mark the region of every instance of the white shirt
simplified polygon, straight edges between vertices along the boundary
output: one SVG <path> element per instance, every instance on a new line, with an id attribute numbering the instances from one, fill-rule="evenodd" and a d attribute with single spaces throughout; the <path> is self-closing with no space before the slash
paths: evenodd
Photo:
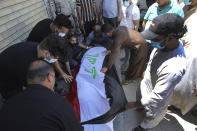
<path id="1" fill-rule="evenodd" d="M 174 91 L 173 98 L 172 96 L 171 104 L 175 106 L 180 109 L 183 115 L 190 111 L 197 103 L 197 98 L 195 95 L 197 91 L 197 52 L 196 54 L 197 48 L 196 36 L 197 32 L 197 24 L 196 26 L 197 20 L 197 7 L 196 7 L 192 9 L 196 10 L 196 12 L 191 14 L 191 12 L 189 11 L 185 13 L 185 17 L 189 16 L 185 21 L 184 23 L 187 27 L 188 32 L 186 32 L 186 33 L 182 39 L 181 39 L 184 43 L 185 52 L 187 61 L 187 67 L 186 72 L 181 81 L 176 87 Z"/>
<path id="2" fill-rule="evenodd" d="M 135 4 L 131 3 L 129 6 L 129 7 L 122 6 L 121 19 L 120 27 L 121 26 L 125 26 L 131 29 L 134 29 L 134 25 L 133 20 L 139 20 L 140 18 L 140 13 L 139 9 Z"/>

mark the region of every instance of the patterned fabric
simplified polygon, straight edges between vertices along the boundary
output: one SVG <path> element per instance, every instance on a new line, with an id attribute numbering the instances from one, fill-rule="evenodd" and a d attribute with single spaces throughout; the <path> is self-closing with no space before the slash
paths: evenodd
<path id="1" fill-rule="evenodd" d="M 95 5 L 95 0 L 76 0 L 76 5 L 77 7 L 81 7 L 81 13 L 83 22 L 89 22 L 94 20 L 95 18 L 93 6 Z"/>

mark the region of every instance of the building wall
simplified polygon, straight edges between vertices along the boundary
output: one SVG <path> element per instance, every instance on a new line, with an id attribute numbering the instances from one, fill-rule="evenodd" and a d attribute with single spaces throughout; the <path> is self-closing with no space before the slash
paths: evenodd
<path id="1" fill-rule="evenodd" d="M 48 16 L 45 4 L 43 0 L 0 0 L 0 52 L 1 52 L 8 47 L 12 45 L 25 40 L 29 34 L 29 33 L 35 25 L 37 23 L 43 19 L 48 18 Z"/>

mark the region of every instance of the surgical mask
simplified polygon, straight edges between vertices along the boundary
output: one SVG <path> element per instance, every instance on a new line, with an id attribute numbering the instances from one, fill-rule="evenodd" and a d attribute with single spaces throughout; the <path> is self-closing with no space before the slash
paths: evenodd
<path id="1" fill-rule="evenodd" d="M 45 61 L 49 63 L 54 63 L 58 60 L 56 59 L 50 59 L 44 58 Z"/>
<path id="2" fill-rule="evenodd" d="M 165 47 L 160 45 L 160 43 L 149 40 L 146 40 L 147 43 L 151 44 L 151 46 L 160 50 L 164 49 Z"/>
<path id="3" fill-rule="evenodd" d="M 192 1 L 191 3 L 189 0 L 183 0 L 184 4 L 187 5 L 191 5 Z"/>
<path id="4" fill-rule="evenodd" d="M 124 1 L 123 4 L 123 6 L 128 7 L 130 5 L 129 1 Z"/>
<path id="5" fill-rule="evenodd" d="M 59 33 L 60 38 L 61 37 L 65 37 L 66 34 L 64 33 Z"/>

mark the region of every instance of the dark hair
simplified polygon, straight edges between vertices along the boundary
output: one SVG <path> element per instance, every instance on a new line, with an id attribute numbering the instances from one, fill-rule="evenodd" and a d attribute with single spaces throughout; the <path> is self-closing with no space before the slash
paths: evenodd
<path id="1" fill-rule="evenodd" d="M 68 40 L 69 39 L 73 37 L 79 38 L 78 37 L 77 33 L 73 32 L 70 31 L 67 35 Z"/>
<path id="2" fill-rule="evenodd" d="M 66 46 L 68 42 L 65 38 L 59 36 L 58 33 L 53 33 L 49 35 L 39 44 L 40 49 L 43 50 L 48 50 L 51 55 L 55 57 L 64 57 L 67 46 Z"/>
<path id="3" fill-rule="evenodd" d="M 103 24 L 101 28 L 102 32 L 106 33 L 111 32 L 114 30 L 113 26 L 112 26 L 109 24 L 104 24 L 104 26 Z"/>
<path id="4" fill-rule="evenodd" d="M 183 26 L 177 33 L 171 34 L 178 39 L 183 37 L 184 35 L 187 31 L 187 26 Z"/>
<path id="5" fill-rule="evenodd" d="M 41 82 L 45 80 L 49 73 L 53 73 L 54 71 L 53 66 L 48 63 L 42 60 L 37 60 L 33 62 L 32 62 L 29 67 L 28 69 L 27 76 L 27 80 L 30 80 L 36 82 Z"/>
<path id="6" fill-rule="evenodd" d="M 70 29 L 72 28 L 71 20 L 70 22 L 69 17 L 70 16 L 67 16 L 63 14 L 59 14 L 59 16 L 58 14 L 53 22 L 53 24 L 59 28 L 60 30 L 63 26 Z"/>

